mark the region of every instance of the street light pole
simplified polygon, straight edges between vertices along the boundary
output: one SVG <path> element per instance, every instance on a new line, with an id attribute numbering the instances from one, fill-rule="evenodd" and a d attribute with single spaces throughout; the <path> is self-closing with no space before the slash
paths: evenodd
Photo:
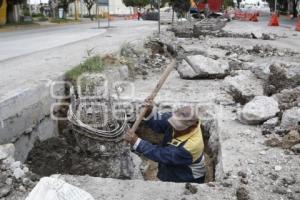
<path id="1" fill-rule="evenodd" d="M 160 24 L 160 19 L 161 21 L 160 16 L 160 6 L 161 2 L 162 1 L 158 0 L 158 34 L 160 35 L 161 30 L 159 29 L 161 29 Z"/>
<path id="2" fill-rule="evenodd" d="M 108 6 L 107 4 L 108 12 L 108 29 L 110 26 L 110 8 L 109 7 L 110 5 L 108 0 Z"/>

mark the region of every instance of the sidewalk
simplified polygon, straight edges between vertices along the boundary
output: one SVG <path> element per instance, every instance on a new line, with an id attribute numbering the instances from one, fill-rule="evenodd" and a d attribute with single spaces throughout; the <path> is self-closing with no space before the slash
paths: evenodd
<path id="1" fill-rule="evenodd" d="M 27 30 L 31 30 L 35 29 L 52 27 L 65 26 L 80 24 L 97 23 L 97 19 L 93 20 L 93 21 L 88 18 L 80 18 L 80 21 L 72 21 L 64 23 L 56 23 L 48 21 L 42 21 L 44 22 L 36 21 L 35 21 L 31 24 L 24 24 L 12 25 L 14 24 L 8 25 L 0 26 L 0 33 L 7 32 L 11 32 Z M 120 18 L 113 18 L 115 19 L 111 21 L 118 21 L 122 19 Z M 100 21 L 107 21 L 107 19 L 100 19 Z"/>

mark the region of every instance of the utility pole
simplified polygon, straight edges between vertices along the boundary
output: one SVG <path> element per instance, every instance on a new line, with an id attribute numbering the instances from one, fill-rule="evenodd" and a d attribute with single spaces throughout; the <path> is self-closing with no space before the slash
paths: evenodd
<path id="1" fill-rule="evenodd" d="M 83 0 L 80 0 L 80 17 L 83 18 Z"/>
<path id="2" fill-rule="evenodd" d="M 76 0 L 74 1 L 75 11 L 75 20 L 78 20 L 79 16 L 78 17 L 78 12 L 77 5 L 78 1 Z"/>
<path id="3" fill-rule="evenodd" d="M 100 29 L 100 25 L 99 12 L 99 6 L 100 5 L 96 4 L 96 14 L 98 26 L 98 29 Z"/>
<path id="4" fill-rule="evenodd" d="M 160 16 L 160 6 L 161 2 L 162 1 L 158 0 L 158 34 L 160 35 L 161 30 L 160 23 L 160 19 L 161 21 Z"/>
<path id="5" fill-rule="evenodd" d="M 32 16 L 32 13 L 30 0 L 27 1 L 29 10 L 29 15 Z"/>
<path id="6" fill-rule="evenodd" d="M 108 29 L 110 26 L 110 8 L 109 7 L 110 5 L 108 0 L 108 6 L 107 4 L 108 12 Z"/>

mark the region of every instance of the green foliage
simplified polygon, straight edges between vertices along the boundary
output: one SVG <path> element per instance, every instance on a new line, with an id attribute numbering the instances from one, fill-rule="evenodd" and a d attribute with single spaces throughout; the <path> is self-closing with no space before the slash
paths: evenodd
<path id="1" fill-rule="evenodd" d="M 44 16 L 40 17 L 38 17 L 38 21 L 43 22 L 44 21 L 48 21 L 48 18 Z"/>
<path id="2" fill-rule="evenodd" d="M 167 4 L 165 3 L 170 3 L 170 0 L 161 0 L 160 4 L 161 2 L 160 8 L 161 6 L 161 8 L 165 6 Z M 157 0 L 150 0 L 150 4 L 152 4 L 157 10 L 158 6 Z"/>
<path id="3" fill-rule="evenodd" d="M 10 5 L 22 4 L 26 4 L 26 0 L 7 0 L 7 4 Z"/>
<path id="4" fill-rule="evenodd" d="M 75 1 L 76 0 L 59 0 L 58 7 L 59 7 L 63 8 L 65 13 L 69 12 L 68 11 L 68 8 L 69 4 Z"/>
<path id="5" fill-rule="evenodd" d="M 123 2 L 127 7 L 131 6 L 129 7 L 137 7 L 141 8 L 146 6 L 146 5 L 150 4 L 150 0 L 123 0 Z"/>
<path id="6" fill-rule="evenodd" d="M 58 19 L 51 19 L 50 22 L 53 23 L 59 23 L 57 24 L 65 23 L 76 22 L 76 20 L 70 19 L 63 19 L 65 18 L 61 19 L 57 18 Z"/>
<path id="7" fill-rule="evenodd" d="M 224 0 L 224 3 L 223 4 L 225 8 L 230 7 L 234 7 L 234 1 L 232 0 Z"/>
<path id="8" fill-rule="evenodd" d="M 45 16 L 41 13 L 32 13 L 32 17 L 34 18 L 43 17 Z"/>
<path id="9" fill-rule="evenodd" d="M 67 79 L 73 83 L 76 83 L 77 78 L 82 74 L 88 72 L 86 73 L 96 72 L 100 72 L 104 69 L 104 65 L 101 57 L 99 56 L 94 56 L 89 58 L 82 63 L 77 66 L 66 73 L 66 75 Z"/>

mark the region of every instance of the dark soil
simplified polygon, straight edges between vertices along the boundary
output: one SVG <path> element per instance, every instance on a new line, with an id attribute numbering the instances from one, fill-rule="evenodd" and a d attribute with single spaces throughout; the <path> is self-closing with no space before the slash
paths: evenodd
<path id="1" fill-rule="evenodd" d="M 125 179 L 129 178 L 122 174 L 116 174 L 111 166 L 113 164 L 111 160 L 115 158 L 109 157 L 96 157 L 92 154 L 88 152 L 84 152 L 79 148 L 71 131 L 65 131 L 64 135 L 60 137 L 51 138 L 43 142 L 37 141 L 28 156 L 26 163 L 31 171 L 41 176 L 48 176 L 54 174 L 88 175 L 98 177 L 107 177 Z"/>

